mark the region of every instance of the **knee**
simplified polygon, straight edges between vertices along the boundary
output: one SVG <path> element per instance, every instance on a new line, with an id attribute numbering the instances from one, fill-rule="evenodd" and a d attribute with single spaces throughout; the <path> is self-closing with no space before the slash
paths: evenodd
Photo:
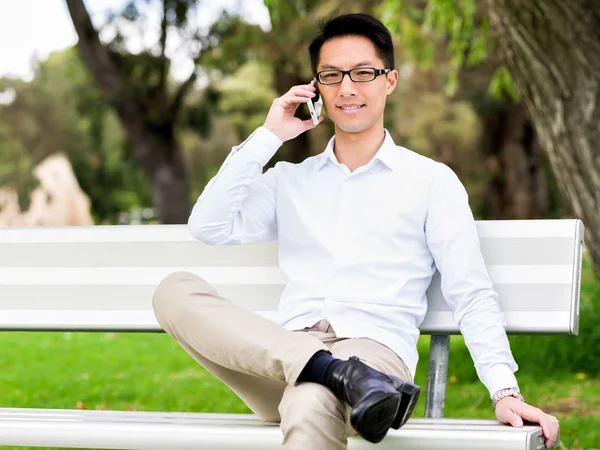
<path id="1" fill-rule="evenodd" d="M 298 426 L 304 426 L 313 423 L 318 426 L 329 422 L 338 423 L 342 426 L 345 422 L 345 406 L 329 389 L 321 385 L 314 383 L 301 383 L 295 386 L 288 386 L 284 392 L 279 408 L 281 420 L 282 430 L 291 429 Z"/>
<path id="2" fill-rule="evenodd" d="M 272 423 L 276 423 L 279 424 L 281 420 L 279 413 L 276 411 L 263 411 L 255 408 L 253 411 L 261 420 Z"/>
<path id="3" fill-rule="evenodd" d="M 182 301 L 185 296 L 185 288 L 187 283 L 192 282 L 200 282 L 200 286 L 206 285 L 208 290 L 211 286 L 204 279 L 190 272 L 179 271 L 170 274 L 163 278 L 155 289 L 152 299 L 152 304 L 155 316 L 161 325 L 169 321 L 168 318 L 177 313 L 182 307 Z"/>

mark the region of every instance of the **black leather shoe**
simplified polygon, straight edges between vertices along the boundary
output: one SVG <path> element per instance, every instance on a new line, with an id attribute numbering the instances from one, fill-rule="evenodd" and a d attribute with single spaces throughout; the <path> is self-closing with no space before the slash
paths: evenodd
<path id="1" fill-rule="evenodd" d="M 346 402 L 352 407 L 351 418 L 351 423 L 355 430 L 366 440 L 373 443 L 378 443 L 384 438 L 390 427 L 397 429 L 404 425 L 410 416 L 417 402 L 420 392 L 420 387 L 411 383 L 403 382 L 400 378 L 380 372 L 366 365 L 354 355 L 349 360 L 341 362 L 333 371 L 331 375 L 331 389 L 338 399 Z"/>

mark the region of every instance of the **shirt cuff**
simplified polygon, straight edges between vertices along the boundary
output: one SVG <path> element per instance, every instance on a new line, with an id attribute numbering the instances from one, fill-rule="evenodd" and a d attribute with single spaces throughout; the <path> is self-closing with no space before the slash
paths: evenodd
<path id="1" fill-rule="evenodd" d="M 247 152 L 247 154 L 251 155 L 264 167 L 274 155 L 283 143 L 276 135 L 261 125 L 243 145 L 243 152 Z"/>
<path id="2" fill-rule="evenodd" d="M 508 388 L 517 387 L 518 389 L 518 383 L 512 369 L 506 364 L 496 364 L 489 369 L 486 379 L 491 398 L 494 394 L 500 390 Z"/>

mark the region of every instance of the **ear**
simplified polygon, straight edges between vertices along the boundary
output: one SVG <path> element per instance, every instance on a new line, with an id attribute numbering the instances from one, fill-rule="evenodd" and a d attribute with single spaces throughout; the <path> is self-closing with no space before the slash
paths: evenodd
<path id="1" fill-rule="evenodd" d="M 398 82 L 399 74 L 397 70 L 393 70 L 387 74 L 387 95 L 388 95 L 392 94 L 396 87 Z"/>
<path id="2" fill-rule="evenodd" d="M 316 78 L 317 77 L 313 77 L 313 81 L 312 79 L 311 83 L 315 88 L 316 86 L 316 93 L 319 94 L 319 84 Z"/>

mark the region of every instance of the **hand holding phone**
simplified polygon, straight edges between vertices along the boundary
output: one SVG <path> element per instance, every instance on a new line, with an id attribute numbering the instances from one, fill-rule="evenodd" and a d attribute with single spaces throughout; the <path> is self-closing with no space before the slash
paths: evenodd
<path id="1" fill-rule="evenodd" d="M 320 115 L 322 109 L 323 103 L 317 88 L 314 83 L 309 84 L 293 86 L 287 93 L 274 100 L 268 113 L 265 122 L 263 126 L 267 129 L 272 132 L 283 142 L 294 138 L 300 134 L 317 126 L 323 119 Z M 311 115 L 310 119 L 303 120 L 295 116 L 296 111 L 302 103 L 307 103 Z"/>

